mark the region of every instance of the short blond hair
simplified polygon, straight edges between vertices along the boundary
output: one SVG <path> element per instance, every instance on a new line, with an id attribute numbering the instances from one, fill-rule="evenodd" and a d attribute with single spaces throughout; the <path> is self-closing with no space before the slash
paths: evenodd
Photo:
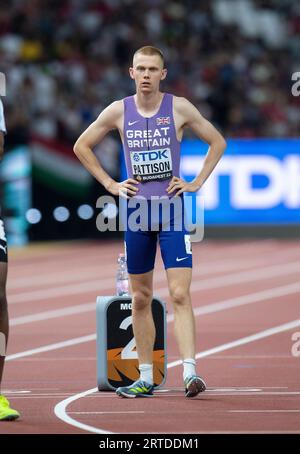
<path id="1" fill-rule="evenodd" d="M 137 54 L 150 55 L 148 56 L 157 55 L 161 58 L 163 66 L 164 68 L 164 57 L 163 53 L 160 49 L 153 46 L 144 46 L 135 51 L 135 52 L 133 56 L 133 61 Z"/>

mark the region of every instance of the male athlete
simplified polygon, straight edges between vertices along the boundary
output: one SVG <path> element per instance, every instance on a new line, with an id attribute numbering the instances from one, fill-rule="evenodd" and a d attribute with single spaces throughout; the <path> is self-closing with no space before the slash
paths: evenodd
<path id="1" fill-rule="evenodd" d="M 6 295 L 7 264 L 7 246 L 5 233 L 2 219 L 0 217 L 0 421 L 15 420 L 20 416 L 18 412 L 10 407 L 8 400 L 1 394 L 1 383 L 4 365 L 6 348 L 8 336 L 8 315 Z M 2 159 L 4 147 L 4 135 L 6 131 L 3 109 L 3 105 L 0 98 L 0 159 Z"/>
<path id="2" fill-rule="evenodd" d="M 74 147 L 74 152 L 86 168 L 110 193 L 127 198 L 144 196 L 150 204 L 152 196 L 164 197 L 168 199 L 178 196 L 183 200 L 183 192 L 195 192 L 200 189 L 220 159 L 226 147 L 226 141 L 210 122 L 203 118 L 199 112 L 187 99 L 160 92 L 160 82 L 166 78 L 167 71 L 164 67 L 164 57 L 160 50 L 151 46 L 145 46 L 135 52 L 132 66 L 129 70 L 130 76 L 135 82 L 136 94 L 121 100 L 115 101 L 102 111 L 97 119 L 81 134 Z M 152 358 L 155 336 L 155 328 L 152 316 L 151 306 L 153 294 L 153 273 L 157 239 L 159 241 L 167 277 L 170 296 L 174 309 L 175 334 L 183 364 L 183 378 L 186 397 L 193 397 L 207 388 L 204 380 L 196 373 L 195 350 L 196 339 L 195 332 L 195 323 L 190 294 L 192 271 L 192 254 L 188 233 L 183 227 L 180 231 L 133 231 L 127 229 L 125 236 L 128 269 L 132 296 L 132 306 L 133 328 L 139 362 L 140 378 L 130 386 L 117 388 L 117 395 L 124 397 L 151 397 L 153 393 L 153 369 Z M 93 147 L 102 140 L 107 133 L 114 129 L 118 129 L 124 149 L 128 178 L 122 182 L 116 182 L 104 171 L 92 151 Z M 210 145 L 202 170 L 190 184 L 179 178 L 180 144 L 185 126 L 191 128 L 195 134 Z M 170 224 L 174 223 L 174 219 L 170 219 Z"/>

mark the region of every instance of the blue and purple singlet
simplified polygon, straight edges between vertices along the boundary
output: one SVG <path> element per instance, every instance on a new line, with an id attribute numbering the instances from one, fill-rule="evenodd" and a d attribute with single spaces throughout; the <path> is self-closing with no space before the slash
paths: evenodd
<path id="1" fill-rule="evenodd" d="M 158 112 L 150 118 L 144 117 L 137 111 L 134 96 L 127 97 L 123 100 L 124 104 L 124 140 L 123 147 L 128 178 L 133 178 L 139 181 L 137 196 L 147 199 L 148 222 L 151 218 L 151 210 L 150 201 L 151 197 L 164 197 L 168 199 L 173 197 L 175 192 L 169 195 L 166 190 L 173 176 L 179 177 L 180 151 L 180 142 L 177 140 L 173 114 L 173 95 L 164 93 Z M 145 273 L 153 269 L 155 260 L 157 241 L 159 239 L 161 252 L 165 268 L 192 267 L 192 253 L 189 233 L 184 227 L 179 231 L 174 229 L 175 219 L 171 215 L 169 222 L 170 230 L 166 231 L 162 229 L 162 220 L 158 220 L 159 228 L 157 232 L 150 229 L 133 231 L 127 227 L 125 234 L 125 242 L 128 271 L 132 274 L 138 274 Z M 182 202 L 182 211 L 179 217 L 184 218 L 184 208 Z M 133 212 L 129 210 L 127 214 Z"/>
<path id="2" fill-rule="evenodd" d="M 170 179 L 174 176 L 179 177 L 180 149 L 180 143 L 177 139 L 173 115 L 173 95 L 165 93 L 158 111 L 154 116 L 147 118 L 138 113 L 133 95 L 124 99 L 124 152 L 128 178 L 134 178 L 143 183 L 139 185 L 139 195 L 148 199 L 152 196 L 160 196 L 167 195 L 166 190 Z"/>

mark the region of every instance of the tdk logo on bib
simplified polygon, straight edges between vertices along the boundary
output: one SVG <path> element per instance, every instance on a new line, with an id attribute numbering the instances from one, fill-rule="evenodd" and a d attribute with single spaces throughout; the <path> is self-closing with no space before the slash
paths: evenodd
<path id="1" fill-rule="evenodd" d="M 133 157 L 134 161 L 139 162 L 153 161 L 158 159 L 160 160 L 164 159 L 168 160 L 169 159 L 168 152 L 168 148 L 164 150 L 147 151 L 143 152 L 135 152 L 133 153 Z"/>
<path id="2" fill-rule="evenodd" d="M 166 148 L 162 149 L 151 150 L 141 151 L 133 151 L 130 153 L 132 169 L 134 178 L 136 178 L 140 181 L 145 181 L 162 180 L 167 179 L 172 177 L 172 163 L 171 152 L 170 148 Z"/>

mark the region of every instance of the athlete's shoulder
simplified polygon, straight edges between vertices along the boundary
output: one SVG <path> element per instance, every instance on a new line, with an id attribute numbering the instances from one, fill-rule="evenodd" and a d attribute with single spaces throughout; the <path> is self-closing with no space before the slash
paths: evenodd
<path id="1" fill-rule="evenodd" d="M 188 109 L 192 107 L 193 105 L 187 98 L 173 95 L 173 104 L 175 109 L 179 109 L 180 110 L 184 109 Z"/>
<path id="2" fill-rule="evenodd" d="M 108 105 L 100 114 L 98 118 L 98 119 L 102 121 L 103 119 L 112 121 L 113 122 L 122 116 L 124 109 L 122 100 L 117 100 Z"/>
<path id="3" fill-rule="evenodd" d="M 176 115 L 177 116 L 181 118 L 184 122 L 188 121 L 196 115 L 198 116 L 201 114 L 198 110 L 188 99 L 184 97 L 174 96 L 173 103 L 173 110 Z"/>
<path id="4" fill-rule="evenodd" d="M 106 109 L 110 110 L 113 113 L 118 114 L 122 114 L 124 109 L 123 100 L 122 98 L 121 100 L 117 100 L 113 102 L 109 105 L 108 105 Z"/>

